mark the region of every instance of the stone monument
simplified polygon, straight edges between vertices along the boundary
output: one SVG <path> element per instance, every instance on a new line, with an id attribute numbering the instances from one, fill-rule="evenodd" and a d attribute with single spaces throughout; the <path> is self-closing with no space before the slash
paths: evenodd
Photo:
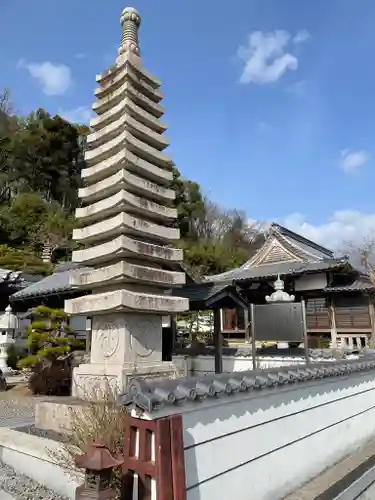
<path id="1" fill-rule="evenodd" d="M 176 314 L 189 309 L 188 299 L 166 295 L 164 290 L 185 283 L 185 274 L 181 271 L 182 251 L 174 246 L 180 236 L 176 227 L 177 211 L 170 205 L 176 195 L 171 188 L 173 160 L 163 151 L 170 143 L 163 134 L 167 127 L 161 120 L 164 111 L 161 103 L 160 82 L 145 70 L 141 59 L 138 32 L 141 22 L 140 14 L 133 8 L 125 8 L 121 14 L 122 38 L 115 64 L 96 78 L 99 86 L 95 91 L 96 99 L 92 107 L 97 116 L 90 121 L 92 132 L 87 136 L 86 167 L 82 172 L 83 187 L 78 191 L 82 206 L 75 211 L 79 227 L 73 231 L 73 239 L 84 245 L 84 249 L 73 252 L 73 261 L 81 264 L 84 269 L 72 271 L 70 283 L 83 290 L 91 290 L 92 294 L 65 301 L 65 311 L 70 314 L 92 317 L 92 332 L 90 362 L 75 368 L 73 375 L 73 396 L 83 397 L 96 387 L 108 382 L 120 391 L 124 391 L 129 376 L 154 377 L 166 376 L 172 370 L 171 363 L 162 363 L 162 315 Z"/>

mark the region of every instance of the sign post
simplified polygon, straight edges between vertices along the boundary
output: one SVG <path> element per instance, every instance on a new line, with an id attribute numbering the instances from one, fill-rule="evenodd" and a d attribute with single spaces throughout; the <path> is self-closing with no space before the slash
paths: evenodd
<path id="1" fill-rule="evenodd" d="M 251 324 L 250 322 L 251 328 L 251 336 L 252 354 L 252 358 L 253 370 L 256 370 L 257 366 L 256 365 L 256 350 L 255 329 L 255 316 L 254 311 L 255 309 L 254 304 L 250 304 L 251 318 Z"/>

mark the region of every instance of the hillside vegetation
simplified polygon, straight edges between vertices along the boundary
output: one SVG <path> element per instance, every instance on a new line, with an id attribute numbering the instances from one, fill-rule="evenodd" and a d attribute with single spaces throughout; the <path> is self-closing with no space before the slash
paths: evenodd
<path id="1" fill-rule="evenodd" d="M 15 113 L 9 90 L 4 90 L 0 96 L 0 267 L 31 273 L 46 274 L 51 272 L 56 261 L 69 259 L 74 246 L 71 237 L 75 223 L 74 212 L 79 203 L 77 194 L 80 183 L 80 171 L 85 167 L 84 154 L 87 134 L 91 131 L 86 125 L 70 123 L 60 116 L 51 116 L 45 109 L 38 109 L 26 116 L 20 116 Z M 202 194 L 200 186 L 196 182 L 183 178 L 175 168 L 173 186 L 176 192 L 174 204 L 179 214 L 177 223 L 181 234 L 180 244 L 185 250 L 185 265 L 196 277 L 218 273 L 243 264 L 262 240 L 262 236 L 255 227 L 248 224 L 246 215 L 237 209 L 225 210 Z M 42 263 L 42 253 L 50 255 L 50 263 Z"/>

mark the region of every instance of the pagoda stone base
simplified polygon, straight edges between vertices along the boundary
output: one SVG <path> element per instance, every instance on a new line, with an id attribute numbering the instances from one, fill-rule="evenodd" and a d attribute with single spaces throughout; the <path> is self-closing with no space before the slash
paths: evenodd
<path id="1" fill-rule="evenodd" d="M 162 362 L 162 315 L 142 314 L 120 312 L 116 313 L 93 316 L 92 329 L 90 363 L 82 364 L 73 370 L 73 377 L 72 396 L 84 399 L 101 398 L 104 392 L 121 393 L 126 389 L 129 378 L 139 377 L 144 378 L 170 378 L 176 373 L 173 364 Z"/>
<path id="2" fill-rule="evenodd" d="M 176 368 L 173 363 L 167 362 L 159 362 L 161 363 L 149 364 L 125 365 L 83 364 L 73 370 L 72 396 L 84 400 L 100 400 L 112 395 L 115 396 L 124 392 L 130 380 L 134 378 L 151 379 L 158 379 L 175 378 L 176 374 Z"/>

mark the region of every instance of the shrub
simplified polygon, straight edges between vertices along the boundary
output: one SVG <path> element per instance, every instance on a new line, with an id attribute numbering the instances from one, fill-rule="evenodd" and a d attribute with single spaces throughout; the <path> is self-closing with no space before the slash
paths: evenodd
<path id="1" fill-rule="evenodd" d="M 27 328 L 28 344 L 31 354 L 18 362 L 18 366 L 21 368 L 27 367 L 31 368 L 32 374 L 29 380 L 29 387 L 32 392 L 36 394 L 61 395 L 70 394 L 70 389 L 72 374 L 72 359 L 68 356 L 76 349 L 83 348 L 83 343 L 75 338 L 74 332 L 72 332 L 68 325 L 68 317 L 64 310 L 58 309 L 52 309 L 44 306 L 40 306 L 35 309 L 34 314 L 37 321 L 33 321 Z"/>
<path id="2" fill-rule="evenodd" d="M 44 395 L 66 396 L 70 395 L 72 379 L 72 367 L 70 363 L 63 361 L 57 361 L 51 365 L 47 366 L 39 364 L 32 367 L 31 374 L 28 384 L 29 388 L 33 394 Z"/>
<path id="3" fill-rule="evenodd" d="M 59 452 L 54 451 L 50 451 L 50 454 L 56 463 L 66 470 L 69 476 L 76 479 L 78 474 L 74 464 L 75 457 L 86 452 L 88 445 L 97 440 L 103 441 L 113 455 L 123 454 L 124 440 L 124 417 L 128 414 L 128 410 L 122 406 L 117 406 L 117 399 L 118 389 L 114 388 L 106 381 L 104 388 L 96 390 L 89 394 L 82 388 L 83 395 L 88 401 L 81 406 L 71 406 L 71 428 L 66 438 L 62 444 Z M 120 499 L 121 470 L 114 470 L 113 486 L 118 493 Z"/>

